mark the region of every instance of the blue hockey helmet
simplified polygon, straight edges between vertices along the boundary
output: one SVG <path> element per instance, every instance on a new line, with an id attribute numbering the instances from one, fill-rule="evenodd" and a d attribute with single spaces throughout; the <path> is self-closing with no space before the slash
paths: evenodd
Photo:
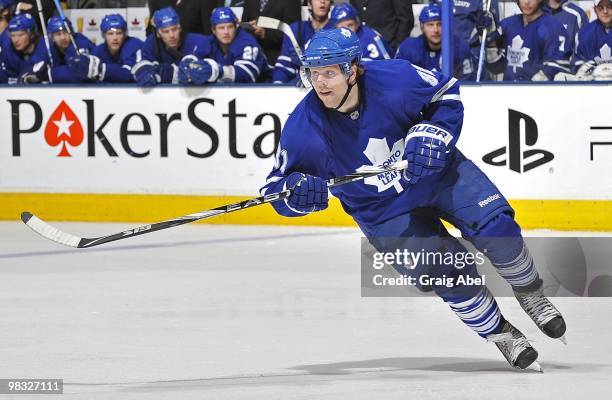
<path id="1" fill-rule="evenodd" d="M 335 28 L 337 29 L 323 30 L 318 32 L 313 35 L 301 58 L 301 63 L 303 68 L 320 67 L 334 65 L 340 65 L 345 75 L 349 76 L 351 64 L 356 61 L 358 64 L 362 56 L 360 43 L 356 34 L 351 30 L 347 28 Z"/>
<path id="2" fill-rule="evenodd" d="M 33 32 L 36 30 L 36 25 L 31 15 L 26 13 L 17 15 L 10 19 L 8 26 L 8 32 L 22 31 L 26 31 Z"/>
<path id="3" fill-rule="evenodd" d="M 335 25 L 342 21 L 351 20 L 358 20 L 358 13 L 356 9 L 349 3 L 343 3 L 334 7 L 332 11 L 330 16 L 331 22 Z"/>
<path id="4" fill-rule="evenodd" d="M 180 19 L 176 11 L 171 7 L 165 7 L 154 12 L 153 19 L 155 23 L 155 28 L 159 29 L 180 24 Z"/>
<path id="5" fill-rule="evenodd" d="M 127 23 L 123 17 L 119 14 L 108 14 L 101 20 L 100 28 L 103 34 L 112 29 L 117 30 L 122 30 L 125 32 L 127 29 Z"/>
<path id="6" fill-rule="evenodd" d="M 239 20 L 230 7 L 216 7 L 212 12 L 210 20 L 211 24 L 213 27 L 219 24 L 226 23 L 235 23 Z"/>
<path id="7" fill-rule="evenodd" d="M 62 31 L 67 31 L 64 22 L 68 25 L 70 32 L 74 32 L 70 19 L 63 19 L 59 16 L 53 16 L 48 20 L 47 29 L 48 33 L 51 34 L 56 33 Z"/>
<path id="8" fill-rule="evenodd" d="M 419 16 L 419 20 L 421 24 L 428 22 L 437 21 L 441 21 L 441 9 L 439 5 L 433 3 L 424 7 L 421 12 Z"/>
<path id="9" fill-rule="evenodd" d="M 0 10 L 6 9 L 10 9 L 14 2 L 13 0 L 0 0 Z"/>

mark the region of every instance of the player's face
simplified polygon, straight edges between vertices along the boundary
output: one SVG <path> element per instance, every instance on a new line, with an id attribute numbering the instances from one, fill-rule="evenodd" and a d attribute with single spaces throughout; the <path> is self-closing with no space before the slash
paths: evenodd
<path id="1" fill-rule="evenodd" d="M 336 28 L 347 28 L 351 30 L 356 33 L 358 29 L 358 25 L 356 20 L 344 20 L 346 21 L 342 21 L 337 24 L 336 23 Z"/>
<path id="2" fill-rule="evenodd" d="M 346 78 L 339 65 L 333 65 L 324 67 L 310 68 L 310 78 L 314 89 L 319 97 L 326 107 L 331 108 L 336 108 L 340 103 L 346 92 L 348 85 Z"/>
<path id="3" fill-rule="evenodd" d="M 174 25 L 162 28 L 157 30 L 159 39 L 161 39 L 165 46 L 171 49 L 177 49 L 180 44 L 180 37 L 181 29 L 180 25 Z"/>
<path id="4" fill-rule="evenodd" d="M 442 33 L 441 21 L 430 21 L 423 24 L 422 30 L 425 37 L 428 43 L 432 45 L 436 46 L 440 45 L 441 41 L 441 31 Z"/>
<path id="5" fill-rule="evenodd" d="M 224 45 L 228 45 L 232 42 L 236 35 L 237 30 L 235 22 L 226 23 L 218 24 L 212 28 L 213 34 L 220 43 Z"/>
<path id="6" fill-rule="evenodd" d="M 608 0 L 603 0 L 595 7 L 595 11 L 598 19 L 604 26 L 608 28 L 612 27 L 612 1 Z"/>
<path id="7" fill-rule="evenodd" d="M 8 9 L 0 9 L 0 33 L 1 33 L 6 29 L 8 25 L 8 21 L 10 20 L 10 10 Z"/>
<path id="8" fill-rule="evenodd" d="M 126 36 L 124 31 L 119 29 L 109 29 L 104 35 L 106 44 L 111 53 L 115 53 L 119 51 L 125 40 Z"/>
<path id="9" fill-rule="evenodd" d="M 13 45 L 16 51 L 22 51 L 26 50 L 29 45 L 31 41 L 30 37 L 30 33 L 26 31 L 15 31 L 10 33 L 10 38 Z"/>
<path id="10" fill-rule="evenodd" d="M 67 49 L 71 42 L 69 33 L 66 31 L 60 31 L 52 34 L 52 40 L 55 45 L 62 51 L 64 51 Z"/>
<path id="11" fill-rule="evenodd" d="M 331 0 L 311 0 L 311 4 L 313 16 L 318 20 L 322 20 L 327 19 L 329 13 L 331 8 L 332 2 Z"/>
<path id="12" fill-rule="evenodd" d="M 527 16 L 531 16 L 537 13 L 539 9 L 540 5 L 544 0 L 519 0 L 519 7 L 522 13 Z"/>

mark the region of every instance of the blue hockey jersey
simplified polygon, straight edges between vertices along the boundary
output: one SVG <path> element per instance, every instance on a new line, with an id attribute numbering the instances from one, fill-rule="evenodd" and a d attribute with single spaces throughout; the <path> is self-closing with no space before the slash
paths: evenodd
<path id="1" fill-rule="evenodd" d="M 230 79 L 228 79 L 228 74 L 224 72 L 223 81 L 239 82 L 244 83 L 254 83 L 267 73 L 268 69 L 267 61 L 264 53 L 261 47 L 255 38 L 249 33 L 241 29 L 238 29 L 236 36 L 230 45 L 228 54 L 225 54 L 215 36 L 211 35 L 207 36 L 210 42 L 210 53 L 205 57 L 213 59 L 222 67 L 233 67 L 233 78 L 230 74 Z"/>
<path id="2" fill-rule="evenodd" d="M 363 61 L 386 59 L 389 59 L 393 57 L 393 51 L 379 33 L 367 26 L 362 25 L 357 32 L 361 47 Z"/>
<path id="3" fill-rule="evenodd" d="M 34 63 L 41 57 L 40 54 L 48 52 L 43 38 L 37 37 L 35 47 L 32 54 L 26 55 L 16 51 L 12 44 L 7 30 L 0 35 L 0 83 L 8 83 L 13 84 L 18 82 L 20 76 L 32 70 Z"/>
<path id="4" fill-rule="evenodd" d="M 579 31 L 577 48 L 574 56 L 573 63 L 576 70 L 586 62 L 592 62 L 595 64 L 612 63 L 612 28 L 606 29 L 600 21 L 596 20 L 587 24 Z"/>
<path id="5" fill-rule="evenodd" d="M 404 60 L 393 59 L 367 62 L 363 64 L 366 73 L 358 79 L 361 92 L 358 118 L 354 119 L 348 115 L 323 106 L 314 90 L 310 91 L 291 114 L 283 129 L 277 151 L 276 163 L 261 192 L 265 194 L 280 190 L 279 181 L 293 172 L 300 172 L 328 179 L 351 173 L 364 167 L 381 165 L 398 161 L 404 157 L 405 140 L 409 130 L 417 124 L 447 131 L 447 148 L 453 149 L 459 137 L 463 120 L 463 107 L 459 97 L 459 84 L 455 78 L 447 78 L 435 72 L 416 67 Z M 339 198 L 345 211 L 352 216 L 365 232 L 382 222 L 409 211 L 429 188 L 426 184 L 410 184 L 404 180 L 401 173 L 393 172 L 380 175 L 347 185 L 331 189 L 333 194 Z M 273 202 L 274 207 L 285 215 L 292 214 L 283 201 Z"/>
<path id="6" fill-rule="evenodd" d="M 292 82 L 299 78 L 300 62 L 289 38 L 285 35 L 282 45 L 281 52 L 274 66 L 272 77 L 273 82 Z M 298 21 L 289 25 L 301 49 L 304 50 L 308 42 L 315 32 L 313 27 L 311 21 Z M 333 28 L 333 24 L 330 22 L 321 29 L 329 29 Z"/>
<path id="7" fill-rule="evenodd" d="M 141 50 L 141 59 L 152 62 L 159 66 L 159 74 L 161 78 L 161 83 L 178 83 L 178 64 L 184 56 L 193 55 L 200 59 L 205 58 L 211 51 L 209 38 L 203 35 L 195 33 L 185 33 L 182 39 L 181 45 L 175 50 L 168 49 L 158 37 L 153 33 L 148 35 Z"/>
<path id="8" fill-rule="evenodd" d="M 454 35 L 466 44 L 473 42 L 478 33 L 476 27 L 477 17 L 483 13 L 483 0 L 454 0 L 454 10 L 453 29 Z M 490 6 L 490 10 L 493 14 L 496 20 L 499 21 L 498 0 L 492 0 Z"/>
<path id="9" fill-rule="evenodd" d="M 81 83 L 84 81 L 76 76 L 67 64 L 69 58 L 77 56 L 77 51 L 71 43 L 62 53 L 57 46 L 50 41 L 51 45 L 51 54 L 53 58 L 53 62 L 51 64 L 47 51 L 44 47 L 36 52 L 35 56 L 32 57 L 32 66 L 40 61 L 43 61 L 52 67 L 49 70 L 49 76 L 50 82 L 57 83 Z M 75 42 L 81 54 L 90 54 L 95 46 L 87 37 L 78 32 L 73 34 Z"/>
<path id="10" fill-rule="evenodd" d="M 103 43 L 97 46 L 93 49 L 92 54 L 98 57 L 104 65 L 103 69 L 102 82 L 113 83 L 133 83 L 134 79 L 130 69 L 140 60 L 141 53 L 140 51 L 144 43 L 139 39 L 128 36 L 120 49 L 118 54 L 114 56 L 109 52 L 107 44 Z"/>
<path id="11" fill-rule="evenodd" d="M 572 50 L 567 33 L 562 24 L 552 17 L 546 14 L 542 14 L 536 19 L 525 26 L 523 24 L 523 14 L 518 14 L 502 20 L 497 31 L 491 35 L 491 39 L 501 51 L 501 58 L 488 65 L 493 72 L 503 72 L 505 81 L 522 81 L 531 80 L 536 73 L 542 71 L 549 80 L 553 80 L 554 76 L 560 72 L 569 72 L 569 62 Z"/>
<path id="12" fill-rule="evenodd" d="M 431 51 L 423 34 L 418 37 L 405 39 L 400 45 L 396 54 L 396 58 L 404 59 L 409 61 L 413 64 L 429 70 L 441 71 L 441 50 Z M 454 62 L 454 76 L 463 80 L 475 80 L 475 61 L 469 47 L 466 43 L 455 37 L 453 54 Z"/>
<path id="13" fill-rule="evenodd" d="M 586 14 L 581 7 L 567 0 L 561 0 L 559 9 L 552 9 L 546 1 L 542 9 L 546 13 L 550 15 L 562 24 L 567 31 L 569 39 L 571 40 L 570 46 L 573 51 L 577 35 L 579 31 L 588 21 Z"/>

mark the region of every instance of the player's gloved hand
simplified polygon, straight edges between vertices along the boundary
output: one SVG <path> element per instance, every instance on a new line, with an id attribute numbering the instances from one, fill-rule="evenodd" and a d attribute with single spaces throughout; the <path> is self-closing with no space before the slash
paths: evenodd
<path id="1" fill-rule="evenodd" d="M 486 30 L 488 35 L 497 29 L 494 16 L 490 11 L 484 11 L 477 14 L 476 20 L 476 26 L 479 31 Z"/>
<path id="2" fill-rule="evenodd" d="M 576 80 L 581 81 L 591 81 L 594 79 L 593 74 L 593 72 L 595 68 L 595 64 L 592 60 L 587 62 L 583 63 L 578 69 L 576 73 Z"/>
<path id="3" fill-rule="evenodd" d="M 49 67 L 44 61 L 40 61 L 34 65 L 31 72 L 24 73 L 20 78 L 20 82 L 28 84 L 32 84 L 36 83 L 47 82 L 49 81 Z"/>
<path id="4" fill-rule="evenodd" d="M 154 86 L 161 82 L 161 78 L 158 73 L 158 69 L 156 65 L 146 59 L 135 64 L 131 71 L 133 75 L 135 80 L 139 86 L 148 87 Z"/>
<path id="5" fill-rule="evenodd" d="M 292 189 L 292 193 L 285 201 L 288 207 L 296 213 L 305 214 L 326 209 L 328 206 L 328 189 L 326 180 L 321 178 L 296 172 L 293 172 L 283 180 L 283 190 Z"/>
<path id="6" fill-rule="evenodd" d="M 612 80 L 612 64 L 608 63 L 603 63 L 598 65 L 594 68 L 593 73 L 592 75 L 595 81 L 608 81 Z"/>
<path id="7" fill-rule="evenodd" d="M 68 66 L 75 76 L 82 80 L 99 80 L 102 75 L 104 65 L 98 57 L 93 55 L 79 55 L 74 57 L 70 57 L 67 62 Z"/>
<path id="8" fill-rule="evenodd" d="M 179 65 L 179 83 L 184 84 L 192 84 L 201 85 L 210 82 L 216 82 L 222 75 L 222 70 L 217 62 L 211 59 L 199 59 L 193 55 L 184 56 Z"/>
<path id="9" fill-rule="evenodd" d="M 540 70 L 532 76 L 531 80 L 535 82 L 538 82 L 549 81 L 549 79 L 547 75 L 541 70 Z"/>
<path id="10" fill-rule="evenodd" d="M 407 174 L 411 184 L 416 183 L 420 178 L 440 172 L 446 166 L 447 156 L 450 151 L 446 145 L 452 138 L 451 134 L 444 130 L 433 125 L 425 124 L 419 124 L 411 128 L 408 134 L 405 149 L 405 157 L 408 162 L 408 166 L 404 174 Z"/>

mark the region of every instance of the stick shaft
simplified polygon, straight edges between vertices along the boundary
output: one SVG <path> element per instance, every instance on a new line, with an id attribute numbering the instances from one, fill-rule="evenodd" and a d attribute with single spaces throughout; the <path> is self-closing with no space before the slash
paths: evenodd
<path id="1" fill-rule="evenodd" d="M 29 212 L 22 212 L 21 219 L 26 225 L 45 238 L 72 247 L 85 248 L 99 245 L 177 226 L 220 215 L 229 213 L 288 198 L 292 192 L 292 188 L 283 191 L 266 195 L 219 207 L 152 224 L 141 226 L 121 232 L 96 238 L 82 238 L 59 230 Z M 394 164 L 387 166 L 369 168 L 361 172 L 357 172 L 328 180 L 328 187 L 332 188 L 381 174 L 396 172 L 407 168 L 407 161 L 403 160 Z"/>

